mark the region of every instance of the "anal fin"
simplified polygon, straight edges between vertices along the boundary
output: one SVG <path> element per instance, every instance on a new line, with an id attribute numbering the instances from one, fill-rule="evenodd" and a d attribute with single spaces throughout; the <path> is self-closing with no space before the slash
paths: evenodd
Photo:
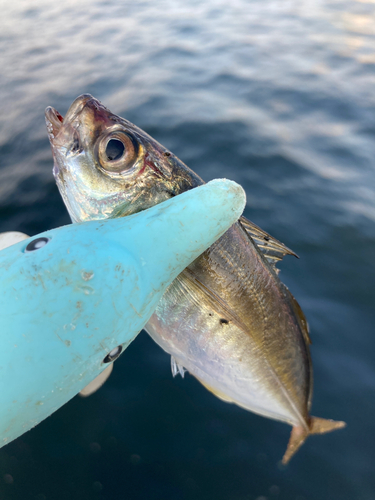
<path id="1" fill-rule="evenodd" d="M 181 365 L 177 362 L 173 356 L 171 356 L 171 368 L 173 377 L 174 377 L 179 374 L 180 374 L 183 379 L 185 374 L 185 373 L 187 370 Z"/>
<path id="2" fill-rule="evenodd" d="M 203 381 L 199 378 L 195 376 L 200 383 L 210 392 L 223 401 L 229 403 L 235 403 L 231 398 L 222 392 L 216 389 L 211 387 L 210 385 Z"/>

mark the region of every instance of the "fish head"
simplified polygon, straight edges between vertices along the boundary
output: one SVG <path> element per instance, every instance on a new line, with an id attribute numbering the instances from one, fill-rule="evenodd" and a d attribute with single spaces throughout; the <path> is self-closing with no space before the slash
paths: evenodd
<path id="1" fill-rule="evenodd" d="M 53 172 L 59 189 L 73 222 L 104 219 L 129 215 L 141 211 L 166 200 L 181 192 L 201 184 L 201 180 L 170 152 L 140 129 L 127 120 L 114 114 L 89 94 L 83 94 L 73 102 L 64 117 L 52 107 L 47 108 L 45 114 L 47 128 L 54 159 L 54 167 Z"/>

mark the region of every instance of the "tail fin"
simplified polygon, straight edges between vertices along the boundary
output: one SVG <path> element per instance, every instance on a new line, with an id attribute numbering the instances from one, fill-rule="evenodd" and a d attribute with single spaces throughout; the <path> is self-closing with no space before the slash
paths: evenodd
<path id="1" fill-rule="evenodd" d="M 311 417 L 308 430 L 301 426 L 294 426 L 292 429 L 290 439 L 288 444 L 287 449 L 283 457 L 282 462 L 285 466 L 289 462 L 292 457 L 298 450 L 303 443 L 310 434 L 322 434 L 338 429 L 345 427 L 347 423 L 340 421 L 335 421 L 321 418 L 317 417 Z"/>

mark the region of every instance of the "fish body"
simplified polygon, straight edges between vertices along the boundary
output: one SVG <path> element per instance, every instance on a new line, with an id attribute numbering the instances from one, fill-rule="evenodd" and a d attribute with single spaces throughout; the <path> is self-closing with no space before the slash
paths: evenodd
<path id="1" fill-rule="evenodd" d="M 251 411 L 295 425 L 304 425 L 308 417 L 308 408 L 312 390 L 312 371 L 308 347 L 298 325 L 286 289 L 269 266 L 265 263 L 254 245 L 249 245 L 247 233 L 238 225 L 233 227 L 202 256 L 184 271 L 168 289 L 146 327 L 153 339 L 173 356 L 177 363 L 192 373 L 215 393 Z"/>
<path id="2" fill-rule="evenodd" d="M 310 416 L 313 382 L 307 322 L 298 303 L 278 277 L 275 263 L 285 255 L 293 252 L 245 218 L 241 218 L 219 240 L 182 272 L 167 290 L 145 328 L 152 338 L 172 356 L 172 371 L 183 373 L 185 368 L 220 398 L 264 416 L 285 422 L 293 426 L 290 443 L 282 461 L 287 462 L 309 434 L 326 432 L 344 426 L 344 422 L 335 422 Z M 109 111 L 90 95 L 83 95 L 75 100 L 64 119 L 52 108 L 46 108 L 46 118 L 54 159 L 54 172 L 57 184 L 73 221 L 127 216 L 202 184 L 203 180 L 165 148 L 133 124 Z"/>

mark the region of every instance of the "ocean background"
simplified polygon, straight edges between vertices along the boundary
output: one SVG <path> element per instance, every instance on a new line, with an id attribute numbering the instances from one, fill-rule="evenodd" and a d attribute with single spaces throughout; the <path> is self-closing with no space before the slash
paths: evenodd
<path id="1" fill-rule="evenodd" d="M 280 276 L 301 304 L 310 324 L 315 381 L 312 415 L 347 421 L 347 428 L 327 435 L 310 437 L 287 468 L 279 464 L 289 439 L 290 427 L 217 400 L 191 376 L 172 378 L 169 358 L 143 331 L 115 364 L 113 375 L 102 389 L 88 399 L 75 398 L 34 429 L 0 450 L 0 500 L 375 500 L 375 287 L 375 0 L 243 0 L 95 1 L 0 0 L 0 231 L 17 230 L 32 235 L 70 222 L 52 175 L 52 157 L 44 122 L 44 108 L 50 104 L 64 114 L 78 94 L 90 92 L 113 112 L 129 119 L 171 150 L 206 180 L 225 176 L 243 185 L 248 197 L 245 215 L 295 251 L 301 260 L 285 257 Z"/>

